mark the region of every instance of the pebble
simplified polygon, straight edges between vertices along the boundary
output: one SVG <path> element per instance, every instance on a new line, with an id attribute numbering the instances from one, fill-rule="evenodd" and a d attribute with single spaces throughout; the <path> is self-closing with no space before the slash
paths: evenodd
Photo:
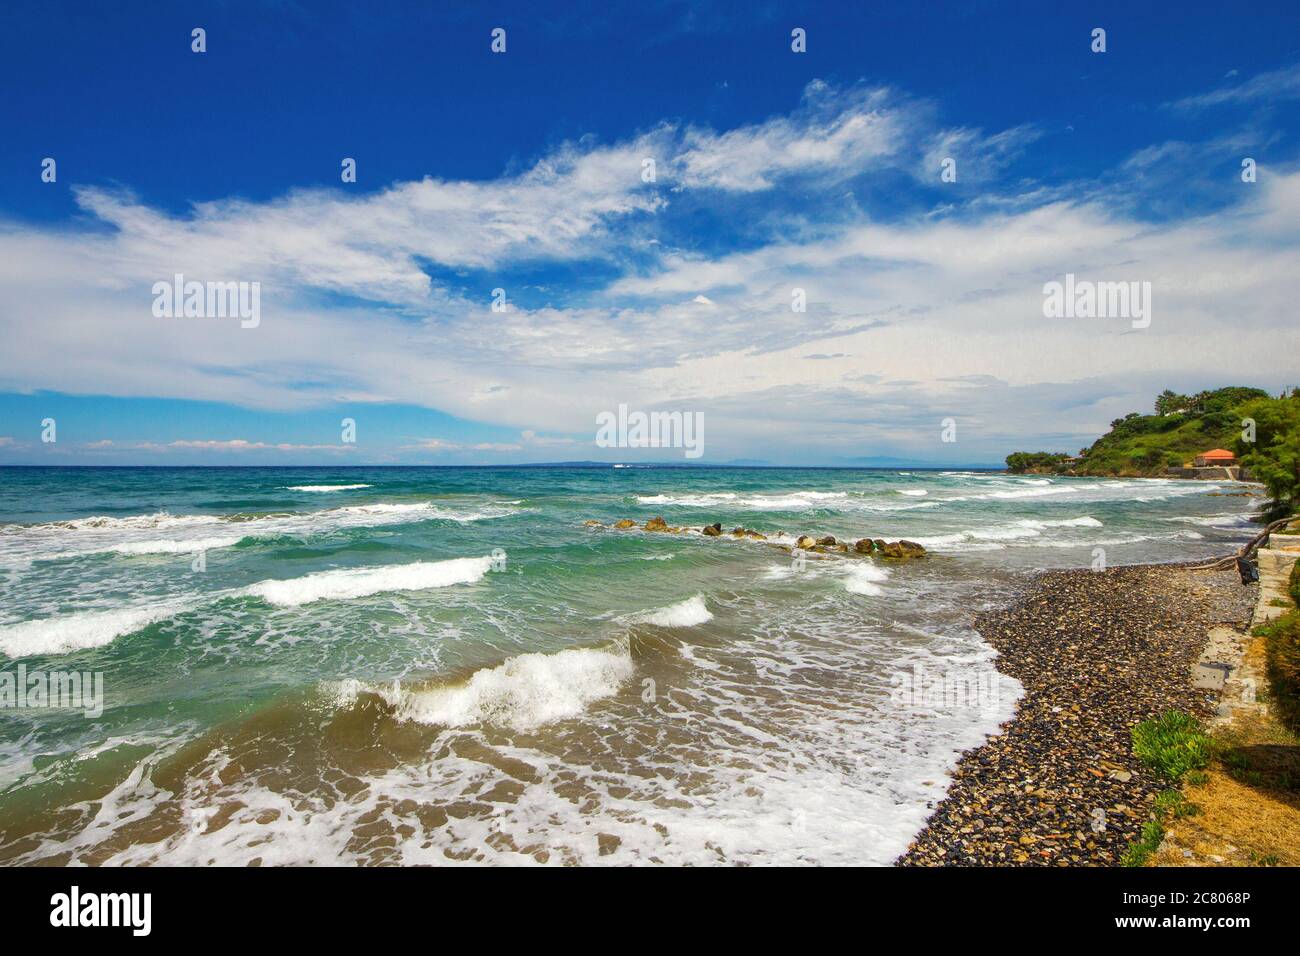
<path id="1" fill-rule="evenodd" d="M 997 668 L 1025 685 L 1016 715 L 995 738 L 961 756 L 947 794 L 897 864 L 901 865 L 1115 865 L 1150 816 L 1150 803 L 1168 784 L 1137 761 L 1131 751 L 1131 730 L 1136 724 L 1173 708 L 1208 717 L 1211 704 L 1192 687 L 1191 668 L 1214 625 L 1245 627 L 1254 608 L 1255 587 L 1242 587 L 1235 572 L 1191 571 L 1176 565 L 1114 567 L 1101 573 L 1083 569 L 1037 574 L 1014 606 L 978 615 L 975 623 L 984 639 L 998 651 Z M 1092 831 L 1098 808 L 1105 812 L 1102 832 Z"/>

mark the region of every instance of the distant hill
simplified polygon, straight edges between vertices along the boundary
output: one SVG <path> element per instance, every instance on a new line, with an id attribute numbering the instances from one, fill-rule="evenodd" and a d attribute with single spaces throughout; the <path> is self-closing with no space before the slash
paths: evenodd
<path id="1" fill-rule="evenodd" d="M 1260 400 L 1275 401 L 1264 390 L 1248 387 L 1227 387 L 1190 396 L 1180 395 L 1167 390 L 1156 398 L 1154 414 L 1131 413 L 1111 423 L 1111 430 L 1073 458 L 1066 454 L 1042 452 L 1031 453 L 1017 452 L 1007 457 L 1008 470 L 1021 472 L 1051 472 L 1095 476 L 1147 477 L 1161 475 L 1168 467 L 1184 465 L 1200 452 L 1216 448 L 1239 449 L 1246 407 Z"/>

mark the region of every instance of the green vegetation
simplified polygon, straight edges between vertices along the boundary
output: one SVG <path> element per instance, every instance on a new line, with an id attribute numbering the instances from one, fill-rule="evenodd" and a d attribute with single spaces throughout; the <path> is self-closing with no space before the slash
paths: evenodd
<path id="1" fill-rule="evenodd" d="M 1171 710 L 1156 719 L 1140 723 L 1132 732 L 1134 754 L 1150 767 L 1176 784 L 1182 781 L 1202 780 L 1212 753 L 1212 741 L 1202 730 L 1198 721 L 1189 714 Z M 1198 808 L 1187 801 L 1181 791 L 1172 789 L 1159 793 L 1152 805 L 1153 818 L 1144 825 L 1141 837 L 1127 848 L 1121 858 L 1121 865 L 1133 867 L 1143 866 L 1160 845 L 1165 835 L 1165 825 L 1169 820 L 1189 816 L 1198 812 Z"/>
<path id="2" fill-rule="evenodd" d="M 1006 457 L 1007 469 L 1013 473 L 1048 473 L 1060 470 L 1069 457 L 1068 455 L 1045 452 L 1028 453 L 1024 452 L 1016 452 Z"/>
<path id="3" fill-rule="evenodd" d="M 1161 822 L 1154 818 L 1144 824 L 1141 837 L 1129 845 L 1122 855 L 1120 861 L 1122 866 L 1129 867 L 1139 867 L 1144 866 L 1151 855 L 1157 850 L 1164 838 L 1165 831 Z"/>
<path id="4" fill-rule="evenodd" d="M 1141 837 L 1129 845 L 1121 857 L 1121 865 L 1128 867 L 1136 867 L 1143 866 L 1160 845 L 1165 835 L 1165 823 L 1171 819 L 1177 819 L 1195 815 L 1198 811 L 1198 807 L 1186 800 L 1185 796 L 1179 790 L 1167 790 L 1157 795 L 1153 803 L 1153 818 L 1144 824 Z"/>
<path id="5" fill-rule="evenodd" d="M 1255 629 L 1255 635 L 1264 637 L 1266 671 L 1269 682 L 1270 701 L 1276 718 L 1292 732 L 1300 733 L 1300 611 L 1293 611 Z M 1297 587 L 1295 572 L 1290 582 L 1293 590 Z"/>
<path id="6" fill-rule="evenodd" d="M 1274 502 L 1265 515 L 1270 518 L 1288 515 L 1300 504 L 1300 390 L 1289 390 L 1275 398 L 1260 389 L 1234 386 L 1184 396 L 1165 389 L 1155 400 L 1155 414 L 1145 415 L 1134 412 L 1111 422 L 1111 430 L 1074 458 L 1056 452 L 1015 452 L 1007 457 L 1007 469 L 1015 473 L 1033 472 L 1096 476 L 1150 477 L 1192 461 L 1198 453 L 1217 448 L 1232 450 L 1254 478 L 1266 486 Z M 1254 440 L 1250 442 L 1246 422 L 1254 422 Z"/>
<path id="7" fill-rule="evenodd" d="M 1189 714 L 1171 710 L 1156 719 L 1140 723 L 1132 732 L 1134 754 L 1150 767 L 1176 783 L 1188 772 L 1202 769 L 1208 764 L 1211 753 L 1211 740 L 1201 729 L 1199 722 Z"/>
<path id="8" fill-rule="evenodd" d="M 1266 486 L 1275 504 L 1273 511 L 1279 517 L 1292 513 L 1300 503 L 1300 391 L 1294 390 L 1278 398 L 1262 397 L 1245 402 L 1238 410 L 1241 416 L 1255 421 L 1255 442 L 1247 443 L 1238 435 L 1233 447 L 1245 467 L 1249 469 L 1254 478 Z"/>
<path id="9" fill-rule="evenodd" d="M 1228 387 L 1187 397 L 1165 391 L 1155 402 L 1157 414 L 1145 415 L 1135 412 L 1111 422 L 1111 431 L 1088 448 L 1074 469 L 1076 474 L 1142 476 L 1158 475 L 1171 466 L 1180 466 L 1192 460 L 1196 454 L 1215 448 L 1233 448 L 1241 436 L 1245 405 L 1259 401 L 1273 401 L 1266 392 L 1256 388 Z"/>

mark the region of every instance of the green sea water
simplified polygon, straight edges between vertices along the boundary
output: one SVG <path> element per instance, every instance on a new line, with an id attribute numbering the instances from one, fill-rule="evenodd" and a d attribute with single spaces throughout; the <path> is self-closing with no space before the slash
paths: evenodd
<path id="1" fill-rule="evenodd" d="M 0 672 L 101 675 L 103 713 L 45 706 L 0 708 L 0 860 L 10 863 L 889 863 L 923 824 L 961 750 L 976 745 L 1012 714 L 1020 686 L 995 672 L 992 653 L 971 627 L 975 611 L 1007 601 L 1035 568 L 1184 560 L 1225 553 L 1251 533 L 1249 487 L 1232 483 L 1052 478 L 972 472 L 627 467 L 585 468 L 412 468 L 0 469 Z M 897 567 L 873 558 L 798 557 L 779 547 L 801 534 L 919 540 L 932 554 Z M 979 693 L 905 700 L 900 691 L 925 673 Z M 660 516 L 690 532 L 659 534 L 584 525 Z M 714 521 L 761 531 L 769 540 L 703 537 L 697 529 Z"/>

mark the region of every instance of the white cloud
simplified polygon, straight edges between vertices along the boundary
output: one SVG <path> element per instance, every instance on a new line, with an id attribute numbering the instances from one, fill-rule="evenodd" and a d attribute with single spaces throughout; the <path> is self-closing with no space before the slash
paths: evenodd
<path id="1" fill-rule="evenodd" d="M 943 161 L 951 157 L 956 163 L 957 183 L 983 183 L 993 179 L 1022 154 L 1026 147 L 1040 137 L 1041 132 L 1030 126 L 1024 125 L 989 135 L 978 129 L 961 128 L 945 130 L 932 138 L 922 164 L 916 171 L 918 178 L 933 181 L 939 177 Z"/>
<path id="2" fill-rule="evenodd" d="M 858 89 L 841 96 L 826 83 L 815 81 L 807 86 L 799 109 L 793 114 L 719 134 L 709 130 L 687 130 L 684 152 L 679 159 L 684 184 L 690 187 L 706 186 L 745 192 L 770 189 L 783 176 L 805 173 L 831 174 L 841 178 L 861 172 L 862 165 L 893 154 L 903 146 L 906 125 L 901 111 L 890 106 L 890 92 L 885 89 Z"/>
<path id="3" fill-rule="evenodd" d="M 1261 73 L 1241 82 L 1223 86 L 1209 92 L 1180 99 L 1171 104 L 1176 109 L 1190 111 L 1228 104 L 1272 103 L 1280 100 L 1300 98 L 1300 63 Z M 1231 70 L 1226 78 L 1237 76 L 1237 70 Z"/>
<path id="4" fill-rule="evenodd" d="M 766 446 L 848 455 L 931 444 L 929 422 L 955 410 L 974 415 L 968 445 L 938 451 L 967 455 L 1018 433 L 1077 435 L 1100 429 L 1148 388 L 1283 382 L 1294 377 L 1293 277 L 1300 271 L 1300 175 L 1277 164 L 1215 216 L 1146 221 L 1096 184 L 1000 194 L 989 182 L 1036 134 L 1023 126 L 1002 133 L 938 127 L 930 109 L 885 91 L 812 85 L 793 114 L 726 132 L 660 126 L 623 144 L 568 144 L 521 173 L 487 182 L 407 182 L 360 199 L 329 190 L 299 191 L 268 203 L 201 203 L 189 216 L 170 216 L 122 194 L 83 187 L 78 200 L 102 221 L 94 231 L 8 224 L 1 229 L 0 390 L 155 396 L 232 402 L 259 409 L 295 410 L 330 405 L 416 404 L 520 432 L 518 441 L 459 443 L 432 436 L 405 446 L 409 452 L 508 454 L 586 443 L 596 413 L 618 407 L 701 410 L 708 416 L 710 458 L 763 457 Z M 717 253 L 672 228 L 673 203 L 763 210 L 774 185 L 781 196 L 824 197 L 828 185 L 882 169 L 914 175 L 945 150 L 957 153 L 960 180 L 986 181 L 977 200 L 880 222 L 846 202 L 832 218 L 754 233 L 741 252 Z M 1068 273 L 1095 278 L 1151 281 L 1156 307 L 1151 328 L 1137 333 L 1121 322 L 1048 320 L 1042 316 L 1042 284 Z M 262 281 L 262 322 L 256 330 L 218 319 L 154 319 L 149 286 L 178 272 L 190 278 Z M 549 291 L 550 302 L 491 312 L 493 276 L 520 266 L 562 262 L 573 269 L 594 258 L 614 273 L 607 285 Z M 274 444 L 237 439 L 196 439 L 143 447 L 211 452 L 335 451 L 356 446 Z M 445 288 L 424 271 L 431 262 L 445 271 L 485 270 L 481 296 Z M 658 156 L 664 173 L 658 188 L 640 179 L 645 156 Z M 1070 405 L 1056 397 L 1104 388 L 1096 403 Z M 791 312 L 791 288 L 807 290 L 808 312 Z M 1160 156 L 1138 154 L 1127 171 L 1149 169 Z"/>

